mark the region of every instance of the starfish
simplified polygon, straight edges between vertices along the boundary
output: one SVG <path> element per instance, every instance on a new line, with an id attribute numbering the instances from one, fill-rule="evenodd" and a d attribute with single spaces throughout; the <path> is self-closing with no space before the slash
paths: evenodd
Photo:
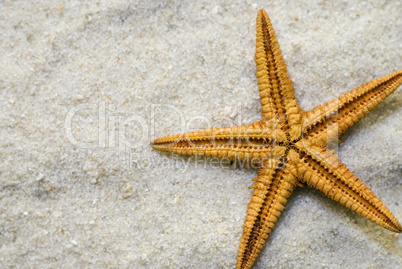
<path id="1" fill-rule="evenodd" d="M 257 32 L 255 60 L 257 68 L 256 73 L 260 96 L 262 120 L 247 125 L 231 127 L 207 129 L 193 132 L 163 137 L 150 142 L 153 149 L 186 155 L 194 155 L 250 162 L 258 165 L 257 176 L 252 180 L 256 182 L 250 188 L 254 189 L 247 211 L 237 259 L 237 269 L 251 268 L 264 245 L 288 199 L 296 187 L 305 185 L 315 188 L 347 208 L 393 232 L 402 233 L 402 227 L 395 217 L 374 193 L 365 185 L 343 164 L 338 160 L 338 156 L 333 148 L 343 133 L 365 116 L 402 84 L 402 69 L 390 74 L 362 85 L 334 100 L 308 111 L 302 110 L 296 99 L 293 86 L 288 74 L 273 27 L 265 10 L 259 10 L 256 24 Z"/>

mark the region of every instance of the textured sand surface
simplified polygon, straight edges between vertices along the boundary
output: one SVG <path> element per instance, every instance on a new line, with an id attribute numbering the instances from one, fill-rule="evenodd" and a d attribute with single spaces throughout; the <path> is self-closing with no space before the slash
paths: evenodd
<path id="1" fill-rule="evenodd" d="M 205 160 L 165 154 L 152 150 L 148 141 L 157 137 L 195 129 L 243 124 L 260 118 L 260 108 L 254 61 L 256 16 L 258 8 L 264 8 L 272 19 L 301 107 L 307 110 L 335 98 L 361 84 L 402 68 L 402 4 L 400 0 L 380 1 L 220 1 L 93 1 L 85 4 L 80 1 L 39 1 L 0 1 L 0 268 L 234 268 L 247 205 L 252 191 L 247 188 L 256 174 L 254 170 L 235 169 Z M 376 225 L 339 205 L 313 189 L 296 189 L 253 268 L 398 268 L 402 263 L 402 237 Z M 402 90 L 399 89 L 370 114 L 344 135 L 338 150 L 343 163 L 373 190 L 398 219 L 402 222 Z"/>

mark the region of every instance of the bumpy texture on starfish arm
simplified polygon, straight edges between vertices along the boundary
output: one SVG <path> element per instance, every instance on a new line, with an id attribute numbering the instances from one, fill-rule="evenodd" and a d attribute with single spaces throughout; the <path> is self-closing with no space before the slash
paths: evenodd
<path id="1" fill-rule="evenodd" d="M 402 232 L 402 226 L 384 204 L 354 175 L 338 159 L 338 155 L 328 148 L 338 141 L 343 133 L 366 115 L 402 84 L 402 70 L 369 82 L 353 90 L 330 102 L 306 112 L 301 109 L 296 100 L 292 83 L 286 70 L 286 66 L 280 51 L 276 36 L 265 10 L 259 10 L 257 17 L 257 35 L 255 61 L 257 66 L 256 74 L 260 93 L 262 121 L 237 127 L 216 128 L 169 136 L 154 140 L 150 144 L 156 149 L 186 155 L 197 155 L 236 160 L 251 160 L 259 165 L 258 174 L 253 185 L 254 191 L 247 209 L 247 214 L 240 243 L 237 261 L 237 269 L 251 268 L 265 243 L 284 207 L 288 198 L 298 185 L 308 185 L 322 192 L 327 196 L 364 217 L 394 232 Z"/>
<path id="2" fill-rule="evenodd" d="M 402 69 L 386 76 L 376 79 L 362 85 L 334 100 L 306 112 L 303 119 L 302 128 L 304 134 L 310 134 L 306 138 L 311 141 L 314 141 L 316 145 L 325 146 L 329 143 L 334 141 L 336 142 L 339 138 L 348 128 L 352 126 L 365 116 L 402 84 Z"/>
<path id="3" fill-rule="evenodd" d="M 269 125 L 267 120 L 260 122 L 255 122 L 249 125 L 220 128 L 207 129 L 188 133 L 169 136 L 157 139 L 151 142 L 151 146 L 156 149 L 185 155 L 194 155 L 219 158 L 227 158 L 231 160 L 242 160 L 249 161 L 253 159 L 269 159 L 273 154 L 278 155 L 283 155 L 285 151 L 284 144 L 287 139 L 284 131 L 278 128 L 273 130 Z"/>
<path id="4" fill-rule="evenodd" d="M 298 165 L 298 171 L 301 177 L 301 182 L 305 183 L 310 186 L 322 192 L 327 196 L 364 217 L 394 232 L 402 232 L 402 227 L 391 213 L 367 186 L 362 183 L 351 171 L 337 159 L 337 155 L 331 151 L 316 147 L 304 149 L 305 153 Z"/>
<path id="5" fill-rule="evenodd" d="M 286 66 L 280 50 L 276 36 L 269 18 L 264 10 L 259 10 L 258 12 L 256 25 L 257 31 L 255 60 L 257 68 L 256 73 L 260 94 L 260 100 L 262 107 L 262 119 L 269 119 L 275 118 L 279 120 L 283 129 L 289 129 L 289 135 L 291 139 L 296 139 L 300 136 L 301 120 L 301 109 L 297 101 L 294 93 L 293 84 L 288 75 Z"/>

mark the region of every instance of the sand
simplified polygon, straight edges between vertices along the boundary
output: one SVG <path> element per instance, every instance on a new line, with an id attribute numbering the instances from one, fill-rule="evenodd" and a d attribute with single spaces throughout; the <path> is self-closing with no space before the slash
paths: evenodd
<path id="1" fill-rule="evenodd" d="M 80 1 L 39 1 L 1 1 L 0 10 L 0 268 L 234 268 L 247 205 L 252 191 L 247 188 L 257 173 L 253 170 L 236 169 L 205 160 L 159 153 L 150 147 L 149 142 L 156 137 L 203 128 L 237 125 L 260 119 L 260 108 L 254 62 L 256 13 L 259 8 L 266 8 L 276 31 L 300 105 L 307 110 L 337 97 L 359 85 L 402 68 L 402 1 L 223 1 L 219 3 L 212 1 L 94 1 L 85 4 Z M 402 263 L 402 237 L 368 221 L 312 189 L 302 188 L 294 192 L 253 268 L 398 268 Z M 342 162 L 373 190 L 398 219 L 402 221 L 401 197 L 402 193 L 402 96 L 400 88 L 376 109 L 344 135 L 338 149 Z"/>

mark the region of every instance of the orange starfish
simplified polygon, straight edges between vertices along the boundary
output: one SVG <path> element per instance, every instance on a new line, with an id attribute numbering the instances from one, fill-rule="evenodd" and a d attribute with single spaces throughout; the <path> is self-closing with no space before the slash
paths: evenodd
<path id="1" fill-rule="evenodd" d="M 257 19 L 257 34 L 255 59 L 262 112 L 262 121 L 237 127 L 215 128 L 160 138 L 150 142 L 153 148 L 178 154 L 207 156 L 225 159 L 246 161 L 259 164 L 258 174 L 250 188 L 254 188 L 254 192 L 249 203 L 237 259 L 237 269 L 250 268 L 259 254 L 290 195 L 297 186 L 305 184 L 322 192 L 327 196 L 364 217 L 394 232 L 402 232 L 402 226 L 384 204 L 351 172 L 338 159 L 336 153 L 328 148 L 338 142 L 343 133 L 366 115 L 402 84 L 402 70 L 364 84 L 334 100 L 308 111 L 303 111 L 296 100 L 292 83 L 288 75 L 276 36 L 267 13 L 259 9 Z"/>

